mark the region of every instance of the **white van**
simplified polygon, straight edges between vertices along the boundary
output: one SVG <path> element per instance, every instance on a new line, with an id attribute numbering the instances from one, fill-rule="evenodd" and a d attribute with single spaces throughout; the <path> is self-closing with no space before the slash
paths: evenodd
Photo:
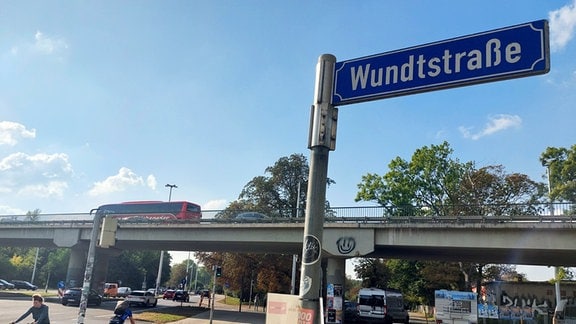
<path id="1" fill-rule="evenodd" d="M 393 323 L 402 323 L 409 324 L 409 315 L 405 307 L 402 294 L 398 291 L 389 289 L 384 290 L 376 288 L 363 288 L 359 290 L 357 307 L 359 317 L 361 321 L 382 323 L 390 324 Z"/>

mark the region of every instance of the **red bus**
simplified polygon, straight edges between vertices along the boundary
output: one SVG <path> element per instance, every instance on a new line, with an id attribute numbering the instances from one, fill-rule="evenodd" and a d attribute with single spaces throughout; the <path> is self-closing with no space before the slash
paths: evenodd
<path id="1" fill-rule="evenodd" d="M 175 220 L 198 220 L 202 217 L 200 205 L 185 201 L 173 201 L 169 202 L 155 201 L 133 201 L 114 204 L 108 204 L 98 207 L 98 211 L 102 212 L 115 218 L 125 219 L 134 218 L 170 219 Z"/>

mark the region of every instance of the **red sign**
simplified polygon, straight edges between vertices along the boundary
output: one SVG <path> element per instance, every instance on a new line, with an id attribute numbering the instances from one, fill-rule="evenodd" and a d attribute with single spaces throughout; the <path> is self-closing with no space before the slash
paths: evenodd
<path id="1" fill-rule="evenodd" d="M 300 309 L 298 316 L 298 324 L 314 324 L 314 317 L 315 319 L 314 313 L 315 313 L 314 309 L 302 309 L 304 308 Z"/>

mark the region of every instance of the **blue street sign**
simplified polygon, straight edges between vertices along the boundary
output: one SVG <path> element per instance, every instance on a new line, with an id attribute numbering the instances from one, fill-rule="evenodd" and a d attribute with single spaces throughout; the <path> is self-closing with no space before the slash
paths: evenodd
<path id="1" fill-rule="evenodd" d="M 332 104 L 336 106 L 416 93 L 534 75 L 547 73 L 550 67 L 548 25 L 546 19 L 437 42 L 336 63 L 332 99 Z"/>

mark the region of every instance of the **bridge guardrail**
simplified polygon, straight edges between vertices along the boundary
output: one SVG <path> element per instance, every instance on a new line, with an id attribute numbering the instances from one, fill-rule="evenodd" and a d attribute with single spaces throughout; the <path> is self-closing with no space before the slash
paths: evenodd
<path id="1" fill-rule="evenodd" d="M 325 221 L 329 223 L 335 222 L 366 223 L 493 223 L 516 222 L 571 222 L 576 221 L 576 203 L 543 203 L 541 204 L 473 205 L 449 206 L 443 206 L 442 213 L 434 212 L 429 207 L 407 206 L 367 206 L 345 207 L 331 207 L 325 211 Z M 61 214 L 17 215 L 0 215 L 0 227 L 4 224 L 16 225 L 30 223 L 91 223 L 94 215 L 89 213 L 65 213 Z M 272 218 L 260 222 L 277 223 L 297 223 L 304 222 L 304 217 L 278 217 L 278 215 L 304 215 L 304 210 L 298 211 L 291 209 L 269 214 Z M 215 210 L 204 210 L 200 223 L 246 223 L 232 220 L 214 218 L 220 214 L 232 215 L 243 211 Z M 166 223 L 166 220 L 153 220 L 140 219 L 136 220 L 120 220 L 120 223 Z"/>

